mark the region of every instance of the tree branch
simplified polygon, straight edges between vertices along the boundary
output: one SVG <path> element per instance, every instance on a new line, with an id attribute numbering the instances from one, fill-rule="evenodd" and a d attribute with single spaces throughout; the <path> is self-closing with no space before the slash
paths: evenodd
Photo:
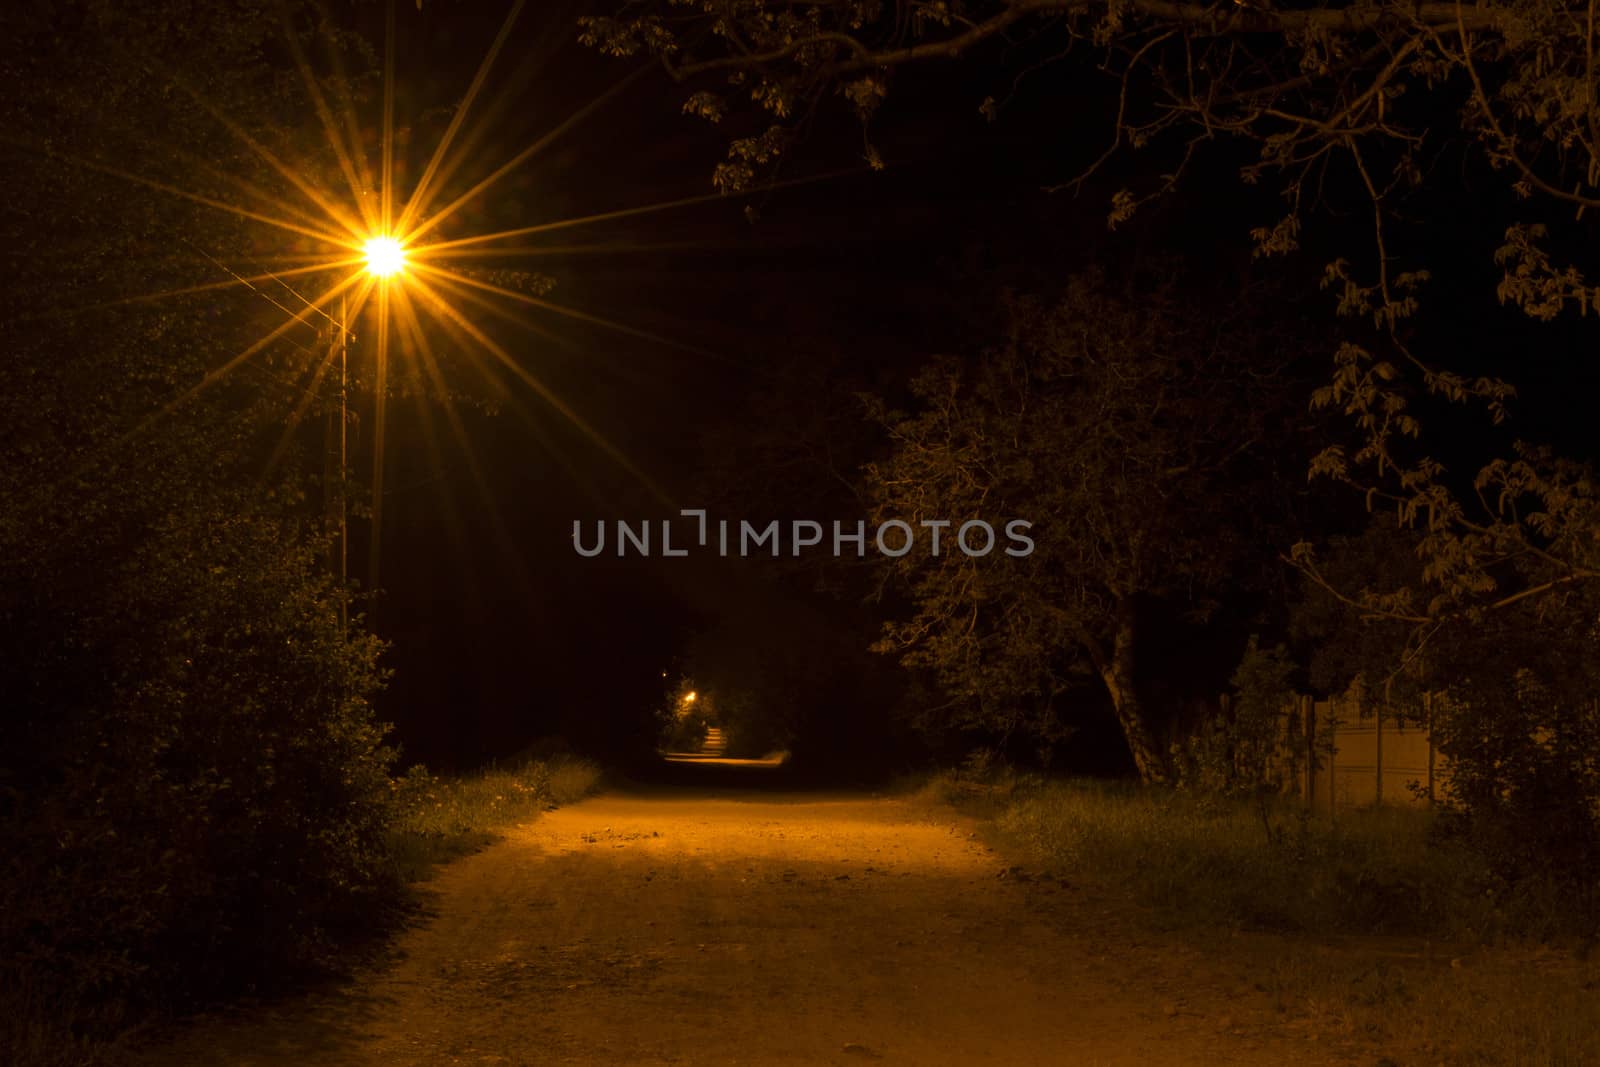
<path id="1" fill-rule="evenodd" d="M 1469 30 L 1482 27 L 1469 23 L 1457 2 L 1458 18 L 1453 21 L 1462 45 L 1461 61 L 1471 80 L 1473 87 L 1473 97 L 1506 158 L 1530 185 L 1555 198 L 1576 204 L 1583 208 L 1600 208 L 1600 200 L 1574 192 L 1568 192 L 1551 184 L 1533 170 L 1521 157 L 1516 148 L 1515 143 L 1502 127 L 1493 111 L 1488 94 L 1471 57 Z M 1590 86 L 1591 100 L 1594 89 Z"/>
<path id="2" fill-rule="evenodd" d="M 1124 9 L 1158 22 L 1183 26 L 1208 37 L 1235 34 L 1288 34 L 1308 32 L 1360 33 L 1391 25 L 1411 25 L 1437 30 L 1457 25 L 1465 29 L 1496 30 L 1508 16 L 1503 9 L 1482 6 L 1464 9 L 1456 3 L 1361 5 L 1278 11 L 1168 0 L 1126 0 Z M 998 13 L 953 36 L 902 47 L 874 50 L 849 33 L 823 32 L 792 40 L 768 51 L 667 67 L 678 80 L 709 72 L 765 65 L 787 59 L 807 48 L 833 43 L 854 57 L 825 67 L 833 75 L 904 65 L 922 60 L 955 58 L 1023 20 L 1036 15 L 1082 14 L 1102 7 L 1105 0 L 1017 0 Z"/>

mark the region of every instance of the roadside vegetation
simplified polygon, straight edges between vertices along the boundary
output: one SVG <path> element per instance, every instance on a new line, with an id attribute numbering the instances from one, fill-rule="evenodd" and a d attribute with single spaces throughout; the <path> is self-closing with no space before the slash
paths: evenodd
<path id="1" fill-rule="evenodd" d="M 1404 808 L 1355 809 L 1329 821 L 1287 801 L 1221 797 L 1182 789 L 1152 790 L 1123 783 L 1049 780 L 979 760 L 923 783 L 921 797 L 955 806 L 981 820 L 984 835 L 1025 877 L 1054 879 L 1141 905 L 1149 925 L 1246 961 L 1258 989 L 1274 996 L 1279 1012 L 1326 1033 L 1374 1039 L 1401 1064 L 1422 1053 L 1432 1063 L 1561 1065 L 1587 1063 L 1600 1043 L 1600 963 L 1591 958 L 1593 930 L 1560 879 L 1533 877 L 1510 883 L 1471 845 L 1446 813 Z"/>
<path id="2" fill-rule="evenodd" d="M 1150 791 L 1097 782 L 1052 782 L 1018 793 L 994 819 L 994 830 L 1002 841 L 1041 866 L 1060 873 L 1089 871 L 1184 925 L 1257 929 L 1314 934 L 1382 934 L 1426 937 L 1452 942 L 1492 941 L 1507 937 L 1556 938 L 1579 935 L 1579 919 L 1556 884 L 1537 879 L 1509 885 L 1434 815 L 1420 809 L 1370 808 L 1342 812 L 1336 821 L 1313 815 L 1291 801 L 1263 808 L 1257 803 L 1200 797 L 1180 791 Z"/>
<path id="3" fill-rule="evenodd" d="M 125 853 L 111 848 L 118 835 L 80 846 L 77 865 L 64 867 L 57 849 L 52 882 L 41 874 L 29 884 L 54 887 L 54 894 L 21 901 L 6 896 L 0 943 L 7 951 L 0 963 L 0 1041 L 4 1062 L 22 1067 L 54 1067 L 115 1062 L 126 1044 L 156 1022 L 235 996 L 269 994 L 320 977 L 340 974 L 401 925 L 411 910 L 408 886 L 431 877 L 441 865 L 493 843 L 499 831 L 587 795 L 598 787 L 601 771 L 588 761 L 563 755 L 459 776 L 436 776 L 418 764 L 401 777 L 387 778 L 375 753 L 363 793 L 348 802 L 346 822 L 335 824 L 325 810 L 312 810 L 333 825 L 356 827 L 340 838 L 325 832 L 279 843 L 278 862 L 299 861 L 272 881 L 261 841 L 212 802 L 195 813 L 196 825 L 215 829 L 187 851 L 165 844 L 132 870 L 148 876 L 114 883 L 107 868 L 154 845 L 129 840 Z M 226 864 L 217 863 L 216 850 L 237 839 Z M 201 936 L 210 948 L 211 969 L 202 968 Z M 30 856 L 43 864 L 52 854 L 41 847 Z M 128 915 L 142 917 L 141 925 L 126 924 Z M 12 855 L 13 868 L 30 857 Z M 104 916 L 96 908 L 117 905 Z"/>
<path id="4" fill-rule="evenodd" d="M 461 777 L 439 777 L 418 764 L 393 782 L 395 817 L 389 832 L 388 849 L 396 875 L 407 884 L 427 879 L 439 865 L 492 843 L 501 829 L 536 818 L 540 813 L 577 801 L 599 788 L 600 768 L 588 761 L 563 755 L 544 761 L 530 761 L 516 766 L 491 768 Z"/>

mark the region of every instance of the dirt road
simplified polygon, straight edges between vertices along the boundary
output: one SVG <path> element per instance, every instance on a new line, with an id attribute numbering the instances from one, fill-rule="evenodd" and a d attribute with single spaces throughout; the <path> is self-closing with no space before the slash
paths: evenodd
<path id="1" fill-rule="evenodd" d="M 264 1013 L 206 1021 L 148 1059 L 150 1064 L 849 1064 L 853 1063 L 1063 1065 L 1370 1063 L 1373 1059 L 1317 1043 L 1280 1015 L 1244 973 L 1175 939 L 1151 937 L 1117 904 L 1080 887 L 1010 872 L 953 815 L 906 800 L 842 795 L 699 792 L 658 788 L 600 796 L 513 830 L 496 846 L 449 866 L 431 886 L 433 916 L 402 937 L 400 959 L 348 988 Z"/>

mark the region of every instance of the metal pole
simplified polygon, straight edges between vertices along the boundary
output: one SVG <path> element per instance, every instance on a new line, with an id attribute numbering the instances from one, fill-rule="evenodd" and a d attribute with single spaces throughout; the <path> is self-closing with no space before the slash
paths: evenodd
<path id="1" fill-rule="evenodd" d="M 1383 737 L 1384 713 L 1388 706 L 1391 696 L 1391 687 L 1392 679 L 1386 679 L 1384 687 L 1383 695 L 1376 708 L 1375 757 L 1375 804 L 1382 805 L 1384 798 L 1384 760 Z"/>
<path id="2" fill-rule="evenodd" d="M 1330 695 L 1329 704 L 1328 735 L 1329 739 L 1328 756 L 1329 813 L 1330 819 L 1334 817 L 1337 806 L 1337 782 L 1336 769 L 1337 747 L 1337 732 L 1340 719 L 1339 714 L 1339 696 Z"/>
<path id="3" fill-rule="evenodd" d="M 341 295 L 339 330 L 340 390 L 339 461 L 338 495 L 339 509 L 338 537 L 341 629 L 347 629 L 348 551 L 347 523 L 348 519 L 347 484 L 348 380 L 347 370 L 348 342 L 347 295 Z"/>
<path id="4" fill-rule="evenodd" d="M 1305 762 L 1303 798 L 1307 808 L 1315 808 L 1316 768 L 1317 753 L 1316 746 L 1316 715 L 1315 700 L 1312 695 L 1306 694 L 1299 697 L 1301 708 L 1301 718 L 1304 728 L 1304 746 L 1303 757 Z"/>
<path id="5" fill-rule="evenodd" d="M 1435 799 L 1435 750 L 1433 734 L 1433 694 L 1430 689 L 1422 694 L 1427 742 L 1427 800 L 1431 805 Z"/>

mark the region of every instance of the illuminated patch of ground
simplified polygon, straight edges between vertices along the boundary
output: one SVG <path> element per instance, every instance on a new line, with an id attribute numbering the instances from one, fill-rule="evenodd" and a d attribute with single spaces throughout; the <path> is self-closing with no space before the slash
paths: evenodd
<path id="1" fill-rule="evenodd" d="M 399 959 L 335 993 L 202 1024 L 148 1058 L 151 1064 L 845 1064 L 877 1059 L 900 1064 L 1326 1064 L 1372 1061 L 1342 1036 L 1283 1014 L 1242 964 L 1148 932 L 1123 906 L 1082 888 L 1008 867 L 949 812 L 900 799 L 818 794 L 726 793 L 657 789 L 605 795 L 550 814 L 510 832 L 506 841 L 447 867 L 431 885 L 433 917 L 402 937 Z"/>

